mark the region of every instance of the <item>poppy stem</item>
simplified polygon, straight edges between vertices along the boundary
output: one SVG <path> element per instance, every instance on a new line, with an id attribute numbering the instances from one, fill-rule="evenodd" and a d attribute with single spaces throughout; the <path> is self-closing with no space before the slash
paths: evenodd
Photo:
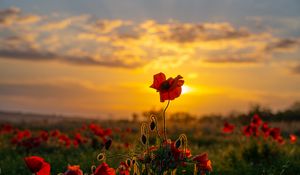
<path id="1" fill-rule="evenodd" d="M 166 114 L 165 116 L 166 111 L 169 106 L 170 102 L 170 100 L 168 100 L 168 102 L 165 108 L 164 107 L 163 116 L 164 125 L 163 126 L 164 130 L 163 134 L 164 132 L 164 140 L 166 141 L 167 140 L 166 129 Z"/>

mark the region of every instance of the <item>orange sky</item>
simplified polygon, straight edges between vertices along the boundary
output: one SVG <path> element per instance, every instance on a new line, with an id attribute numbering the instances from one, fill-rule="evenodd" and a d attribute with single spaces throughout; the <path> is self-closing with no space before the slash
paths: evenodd
<path id="1" fill-rule="evenodd" d="M 170 112 L 184 111 L 196 114 L 221 113 L 226 114 L 233 110 L 238 111 L 246 111 L 251 104 L 261 104 L 275 109 L 281 109 L 289 106 L 295 101 L 300 100 L 300 66 L 299 57 L 300 33 L 295 33 L 296 29 L 300 29 L 299 14 L 287 16 L 283 15 L 275 19 L 264 15 L 258 16 L 247 15 L 236 18 L 237 22 L 226 19 L 215 21 L 209 19 L 197 21 L 194 16 L 187 20 L 181 19 L 161 17 L 145 17 L 141 19 L 136 19 L 127 14 L 126 19 L 119 17 L 108 18 L 108 17 L 86 12 L 70 11 L 64 12 L 48 10 L 41 4 L 32 9 L 26 5 L 3 3 L 8 7 L 0 9 L 0 77 L 0 110 L 7 110 L 59 114 L 74 114 L 88 116 L 97 116 L 119 118 L 130 116 L 134 112 L 139 113 L 153 108 L 158 109 L 166 105 L 159 102 L 159 94 L 153 89 L 149 88 L 153 80 L 153 75 L 159 72 L 164 72 L 167 77 L 174 77 L 179 74 L 183 76 L 188 91 L 171 103 Z M 275 24 L 288 24 L 277 28 Z M 244 20 L 248 20 L 247 24 L 240 23 Z M 43 13 L 39 12 L 44 8 Z"/>

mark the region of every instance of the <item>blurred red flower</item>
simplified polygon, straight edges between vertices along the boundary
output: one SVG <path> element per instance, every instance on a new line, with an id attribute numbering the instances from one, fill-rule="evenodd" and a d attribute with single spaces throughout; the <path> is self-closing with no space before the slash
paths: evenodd
<path id="1" fill-rule="evenodd" d="M 280 135 L 281 137 L 280 128 L 271 128 L 269 134 L 272 138 L 276 140 L 279 139 Z"/>
<path id="2" fill-rule="evenodd" d="M 120 175 L 130 175 L 130 168 L 125 162 L 121 162 L 118 169 L 119 169 L 119 171 Z"/>
<path id="3" fill-rule="evenodd" d="M 256 126 L 260 126 L 262 122 L 262 120 L 259 116 L 258 114 L 255 114 L 252 119 L 252 124 L 254 124 Z"/>
<path id="4" fill-rule="evenodd" d="M 267 124 L 266 122 L 262 124 L 261 129 L 265 137 L 268 137 L 270 132 L 270 128 L 268 126 L 268 122 Z"/>
<path id="5" fill-rule="evenodd" d="M 104 163 L 103 163 L 99 165 L 96 169 L 94 173 L 94 175 L 114 175 L 116 174 L 114 169 L 109 167 L 108 164 Z"/>
<path id="6" fill-rule="evenodd" d="M 66 147 L 69 147 L 71 144 L 71 140 L 68 136 L 64 134 L 60 134 L 59 138 L 58 138 L 60 142 L 65 144 Z"/>
<path id="7" fill-rule="evenodd" d="M 243 127 L 242 133 L 246 136 L 259 136 L 259 130 L 257 126 L 255 124 L 254 126 L 252 122 L 250 125 L 246 126 Z"/>
<path id="8" fill-rule="evenodd" d="M 26 164 L 30 171 L 36 175 L 50 175 L 50 164 L 44 161 L 44 159 L 40 157 L 36 156 L 32 156 L 28 157 L 25 157 L 24 159 Z"/>
<path id="9" fill-rule="evenodd" d="M 210 172 L 212 171 L 212 167 L 211 162 L 208 158 L 208 154 L 207 153 L 203 153 L 203 154 L 198 155 L 193 158 L 194 159 L 192 160 L 197 162 L 196 166 L 197 164 L 197 168 L 201 173 L 201 175 L 205 175 L 207 173 L 205 172 Z"/>
<path id="10" fill-rule="evenodd" d="M 87 139 L 81 135 L 82 134 L 78 132 L 76 134 L 75 132 L 74 138 L 74 142 L 75 140 L 78 144 L 82 144 L 87 142 Z"/>
<path id="11" fill-rule="evenodd" d="M 49 137 L 49 133 L 46 131 L 40 131 L 39 135 L 40 137 L 43 141 L 47 141 Z"/>
<path id="12" fill-rule="evenodd" d="M 69 164 L 68 169 L 64 174 L 65 175 L 83 175 L 83 174 L 82 170 L 81 170 L 79 165 L 70 165 Z"/>
<path id="13" fill-rule="evenodd" d="M 245 136 L 251 136 L 252 134 L 252 128 L 249 124 L 248 126 L 244 126 L 242 131 Z"/>
<path id="14" fill-rule="evenodd" d="M 181 160 L 186 157 L 188 158 L 192 156 L 191 152 L 188 148 L 184 149 L 182 149 L 176 148 L 175 142 L 171 142 L 171 148 L 172 154 L 175 160 Z M 169 142 L 168 144 L 170 144 Z"/>
<path id="15" fill-rule="evenodd" d="M 50 132 L 51 137 L 58 137 L 60 135 L 60 131 L 59 130 L 55 130 Z"/>
<path id="16" fill-rule="evenodd" d="M 180 79 L 184 78 L 183 77 L 179 75 L 175 78 L 170 78 L 166 79 L 166 77 L 164 73 L 159 73 L 155 75 L 154 74 L 154 79 L 153 84 L 149 87 L 156 89 L 160 94 L 160 101 L 163 102 L 166 100 L 173 100 L 178 97 L 180 96 L 182 90 L 181 87 L 184 83 L 184 81 Z"/>
<path id="17" fill-rule="evenodd" d="M 224 134 L 225 133 L 232 133 L 235 127 L 233 124 L 229 124 L 228 122 L 224 122 L 224 126 L 222 130 Z"/>
<path id="18" fill-rule="evenodd" d="M 296 135 L 292 134 L 290 134 L 290 141 L 291 143 L 295 143 L 297 140 L 297 139 Z"/>
<path id="19" fill-rule="evenodd" d="M 13 131 L 13 127 L 9 124 L 5 124 L 1 127 L 0 132 L 0 134 L 7 134 L 12 132 Z"/>
<path id="20" fill-rule="evenodd" d="M 280 136 L 275 140 L 280 144 L 284 144 L 285 142 L 282 136 Z"/>

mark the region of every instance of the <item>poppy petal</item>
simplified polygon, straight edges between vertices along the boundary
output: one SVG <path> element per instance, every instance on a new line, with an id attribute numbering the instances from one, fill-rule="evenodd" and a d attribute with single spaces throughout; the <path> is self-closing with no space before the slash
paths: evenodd
<path id="1" fill-rule="evenodd" d="M 160 72 L 160 73 L 157 74 L 153 76 L 154 80 L 152 85 L 149 87 L 159 90 L 160 88 L 161 83 L 165 81 L 166 79 L 166 78 L 165 74 Z"/>

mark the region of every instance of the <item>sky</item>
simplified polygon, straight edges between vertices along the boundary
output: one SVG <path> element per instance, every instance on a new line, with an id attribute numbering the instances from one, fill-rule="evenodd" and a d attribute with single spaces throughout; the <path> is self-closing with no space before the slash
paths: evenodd
<path id="1" fill-rule="evenodd" d="M 162 72 L 168 77 L 182 76 L 185 82 L 182 95 L 171 103 L 169 112 L 188 112 L 196 115 L 211 114 L 228 114 L 232 111 L 247 111 L 251 105 L 258 104 L 277 110 L 283 109 L 300 100 L 300 0 L 294 0 L 150 0 L 53 0 L 49 1 L 39 0 L 0 0 L 0 110 L 55 114 L 78 115 L 103 118 L 125 118 L 134 113 L 163 108 L 166 104 L 159 101 L 159 94 L 149 87 L 152 83 L 154 74 Z"/>

